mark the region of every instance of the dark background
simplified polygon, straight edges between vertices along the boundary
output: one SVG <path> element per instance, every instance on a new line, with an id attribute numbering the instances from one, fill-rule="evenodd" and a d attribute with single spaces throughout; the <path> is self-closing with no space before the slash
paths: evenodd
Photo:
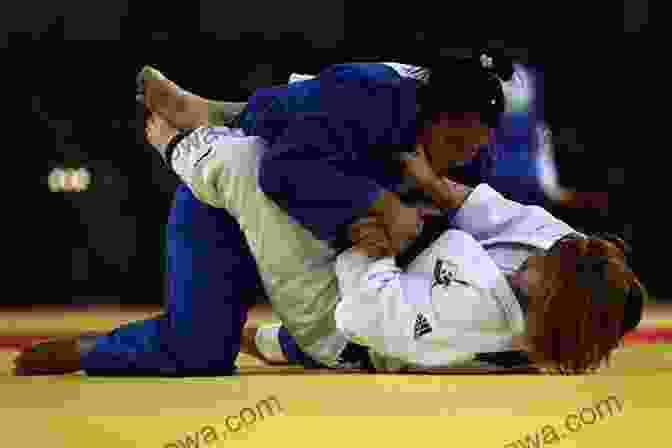
<path id="1" fill-rule="evenodd" d="M 143 141 L 140 110 L 133 101 L 135 73 L 146 63 L 157 67 L 182 85 L 202 95 L 219 99 L 244 100 L 258 87 L 286 82 L 290 72 L 313 73 L 332 63 L 356 61 L 395 61 L 417 63 L 437 52 L 459 53 L 471 45 L 485 43 L 504 48 L 521 62 L 544 72 L 544 115 L 570 149 L 561 160 L 563 180 L 580 188 L 609 190 L 613 196 L 608 212 L 593 210 L 575 211 L 559 208 L 553 210 L 574 225 L 591 230 L 611 230 L 623 234 L 634 246 L 633 264 L 656 297 L 666 298 L 663 280 L 667 272 L 660 248 L 666 210 L 665 151 L 654 151 L 661 143 L 648 144 L 654 135 L 665 135 L 654 124 L 657 85 L 652 74 L 666 64 L 648 24 L 648 2 L 634 0 L 608 7 L 565 6 L 555 10 L 504 4 L 496 8 L 483 3 L 476 12 L 427 5 L 341 2 L 241 3 L 207 2 L 149 4 L 120 1 L 99 3 L 21 1 L 0 18 L 0 43 L 5 97 L 4 149 L 16 149 L 8 178 L 17 180 L 8 184 L 4 194 L 19 205 L 6 210 L 6 221 L 18 223 L 18 238 L 7 245 L 12 261 L 20 287 L 0 300 L 6 304 L 120 302 L 161 304 L 164 285 L 163 232 L 176 179 L 161 166 L 158 156 Z M 94 176 L 90 189 L 81 193 L 50 193 L 46 177 L 54 167 L 87 167 Z M 515 36 L 507 39 L 487 40 L 490 35 Z"/>

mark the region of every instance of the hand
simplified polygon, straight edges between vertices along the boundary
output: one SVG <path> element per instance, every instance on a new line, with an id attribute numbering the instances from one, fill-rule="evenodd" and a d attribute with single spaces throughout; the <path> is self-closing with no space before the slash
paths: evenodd
<path id="1" fill-rule="evenodd" d="M 358 221 L 351 225 L 349 231 L 349 237 L 355 249 L 360 251 L 371 257 L 376 258 L 386 257 L 394 255 L 392 243 L 388 235 L 382 216 L 369 216 Z"/>
<path id="2" fill-rule="evenodd" d="M 157 113 L 153 113 L 146 119 L 146 127 L 145 129 L 147 141 L 163 155 L 166 147 L 175 136 L 177 135 L 178 131 L 160 115 Z"/>
<path id="3" fill-rule="evenodd" d="M 382 216 L 388 237 L 395 255 L 400 253 L 405 242 L 415 240 L 420 233 L 423 223 L 422 209 L 405 206 L 396 195 L 392 194 L 385 202 L 382 211 Z"/>
<path id="4" fill-rule="evenodd" d="M 21 352 L 14 361 L 14 374 L 18 376 L 41 375 L 53 375 L 71 373 L 81 370 L 80 359 L 80 354 L 78 338 L 68 338 L 66 339 L 59 339 L 38 343 L 32 347 Z"/>
<path id="5" fill-rule="evenodd" d="M 384 214 L 387 234 L 389 238 L 395 255 L 400 253 L 405 242 L 414 240 L 418 237 L 422 229 L 423 223 L 422 211 L 414 207 L 410 207 L 400 204 L 395 213 Z"/>
<path id="6" fill-rule="evenodd" d="M 381 216 L 382 218 L 395 255 L 399 253 L 404 243 L 408 241 L 416 239 L 422 228 L 424 217 L 424 209 L 404 206 L 397 194 L 385 190 L 380 197 L 369 210 L 369 215 Z"/>
<path id="7" fill-rule="evenodd" d="M 402 169 L 403 173 L 415 179 L 419 186 L 423 186 L 430 185 L 439 179 L 439 177 L 431 166 L 427 157 L 425 149 L 423 145 L 419 143 L 416 145 L 415 152 L 404 157 L 402 163 Z"/>

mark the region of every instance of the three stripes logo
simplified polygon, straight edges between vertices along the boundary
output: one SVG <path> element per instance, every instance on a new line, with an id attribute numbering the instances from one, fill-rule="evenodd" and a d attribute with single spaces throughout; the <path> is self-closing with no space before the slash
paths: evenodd
<path id="1" fill-rule="evenodd" d="M 431 332 L 432 328 L 427 318 L 423 314 L 418 314 L 415 321 L 414 328 L 414 339 L 418 340 L 417 339 L 422 336 Z"/>

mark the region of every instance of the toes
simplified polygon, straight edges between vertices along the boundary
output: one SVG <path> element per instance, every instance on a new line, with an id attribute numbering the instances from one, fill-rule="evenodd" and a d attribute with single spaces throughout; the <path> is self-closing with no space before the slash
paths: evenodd
<path id="1" fill-rule="evenodd" d="M 166 78 L 159 71 L 147 65 L 140 70 L 136 76 L 136 87 L 137 93 L 144 93 L 145 89 L 145 81 L 148 79 L 161 79 Z"/>

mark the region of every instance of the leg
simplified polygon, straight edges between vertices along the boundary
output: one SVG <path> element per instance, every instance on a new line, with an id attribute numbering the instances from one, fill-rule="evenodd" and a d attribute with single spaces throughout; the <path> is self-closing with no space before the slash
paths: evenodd
<path id="1" fill-rule="evenodd" d="M 208 123 L 212 126 L 224 126 L 233 127 L 235 118 L 242 112 L 247 105 L 247 102 L 230 102 L 210 100 L 206 100 L 208 104 Z"/>
<path id="2" fill-rule="evenodd" d="M 235 118 L 246 106 L 247 102 L 230 102 L 210 100 L 185 90 L 156 70 L 146 66 L 138 76 L 138 83 L 142 85 L 145 105 L 152 111 L 160 114 L 176 128 L 187 129 L 210 125 L 221 126 L 230 126 Z"/>
<path id="3" fill-rule="evenodd" d="M 226 128 L 199 128 L 184 140 L 172 161 L 172 167 L 198 198 L 214 207 L 224 208 L 236 218 L 247 239 L 274 310 L 305 352 L 325 363 L 337 364 L 336 359 L 347 342 L 346 338 L 337 331 L 333 311 L 338 301 L 337 279 L 329 259 L 333 255 L 327 243 L 316 239 L 309 231 L 293 220 L 281 209 L 263 194 L 258 185 L 258 161 L 267 147 L 261 138 L 238 136 L 234 130 Z"/>
<path id="4" fill-rule="evenodd" d="M 211 207 L 199 202 L 185 186 L 180 186 L 177 193 L 174 212 L 170 218 L 168 230 L 168 249 L 169 297 L 166 307 L 181 359 L 189 368 L 225 370 L 232 369 L 240 347 L 240 335 L 246 320 L 249 307 L 261 290 L 261 283 L 254 260 L 236 220 L 225 210 Z"/>
<path id="5" fill-rule="evenodd" d="M 98 337 L 92 350 L 82 357 L 82 367 L 88 374 L 109 375 L 135 375 L 139 374 L 193 376 L 200 375 L 228 375 L 234 372 L 235 360 L 240 348 L 241 332 L 245 323 L 249 306 L 260 291 L 260 282 L 254 261 L 235 220 L 225 210 L 212 208 L 197 201 L 185 185 L 178 187 L 168 225 L 168 263 L 169 293 L 164 316 L 126 325 L 107 335 Z"/>

